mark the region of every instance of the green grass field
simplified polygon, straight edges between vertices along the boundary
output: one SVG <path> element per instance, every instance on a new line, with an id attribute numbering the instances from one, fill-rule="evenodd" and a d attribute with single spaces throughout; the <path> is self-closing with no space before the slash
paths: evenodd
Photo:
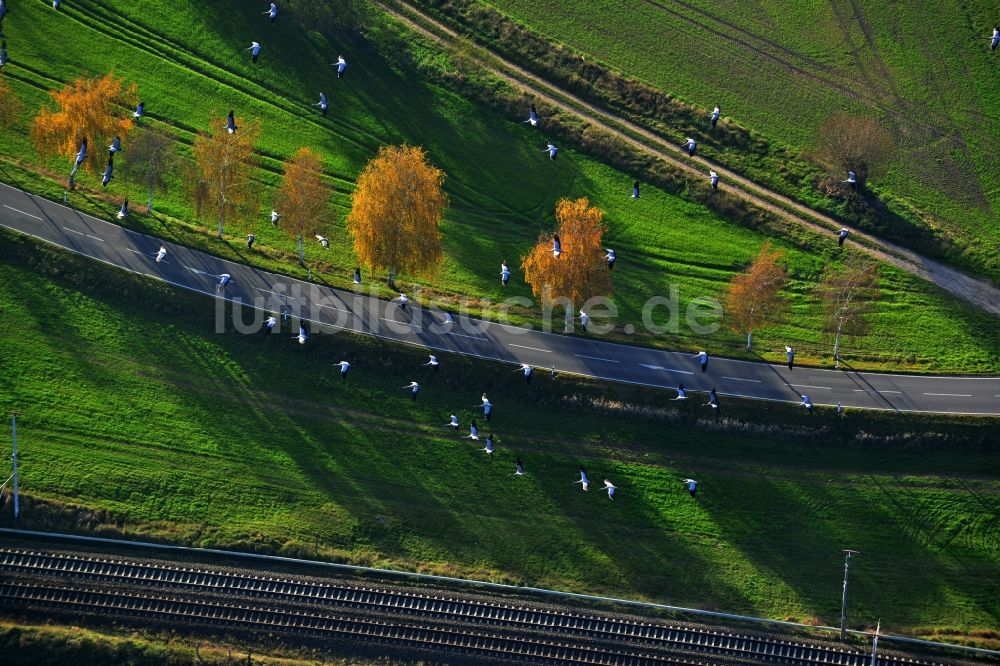
<path id="1" fill-rule="evenodd" d="M 434 571 L 763 615 L 836 622 L 839 610 L 842 547 L 863 550 L 852 577 L 852 624 L 925 634 L 942 631 L 987 639 L 1000 620 L 997 460 L 989 441 L 997 421 L 851 414 L 839 419 L 822 410 L 814 419 L 781 405 L 726 403 L 731 420 L 713 426 L 698 399 L 672 408 L 663 393 L 540 377 L 527 389 L 505 366 L 445 356 L 439 375 L 422 368 L 423 351 L 345 335 L 317 335 L 304 348 L 283 336 L 214 334 L 213 302 L 3 233 L 0 237 L 0 349 L 0 412 L 22 411 L 18 427 L 25 528 L 78 529 L 195 544 L 315 556 L 377 565 Z M 467 425 L 484 390 L 497 406 L 492 425 L 499 444 L 494 460 L 443 426 L 453 412 Z M 607 476 L 621 488 L 617 500 L 572 485 L 582 463 L 597 484 Z M 355 364 L 348 381 L 341 381 L 331 365 L 345 356 Z M 415 377 L 425 386 L 416 404 L 399 388 Z M 690 499 L 679 480 L 691 475 L 702 483 L 697 501 Z M 527 477 L 510 478 L 516 457 L 523 457 Z"/>
<path id="2" fill-rule="evenodd" d="M 647 188 L 638 202 L 627 198 L 632 178 L 564 147 L 555 165 L 543 157 L 544 137 L 520 123 L 484 110 L 457 95 L 419 81 L 385 52 L 384 29 L 378 18 L 367 39 L 355 36 L 334 45 L 286 20 L 273 25 L 233 0 L 206 5 L 189 0 L 168 5 L 152 1 L 106 3 L 78 0 L 57 13 L 41 0 L 22 4 L 5 22 L 12 62 L 3 72 L 24 104 L 24 115 L 13 129 L 0 135 L 0 153 L 30 166 L 39 162 L 26 132 L 30 117 L 47 98 L 45 92 L 83 73 L 115 73 L 138 84 L 152 126 L 170 127 L 186 151 L 196 129 L 204 129 L 210 115 L 235 108 L 238 116 L 259 118 L 263 127 L 260 180 L 271 196 L 279 178 L 281 161 L 303 144 L 321 150 L 335 192 L 327 252 L 314 243 L 306 248 L 318 280 L 346 285 L 355 262 L 344 224 L 354 177 L 381 144 L 408 141 L 425 146 L 434 162 L 448 173 L 447 189 L 453 204 L 444 222 L 445 260 L 438 274 L 424 284 L 444 302 L 466 296 L 479 300 L 531 295 L 517 277 L 506 291 L 499 285 L 498 266 L 503 257 L 515 265 L 542 231 L 551 228 L 555 202 L 562 196 L 587 196 L 608 213 L 608 244 L 619 252 L 615 299 L 620 311 L 620 325 L 639 322 L 643 302 L 678 284 L 682 309 L 696 296 L 720 297 L 733 273 L 746 264 L 765 239 L 760 234 L 724 221 L 700 205 Z M 889 367 L 920 371 L 993 372 L 1000 370 L 1000 334 L 993 320 L 913 278 L 885 268 L 882 311 L 874 318 L 871 334 L 845 346 L 844 357 L 857 367 Z M 829 239 L 807 238 L 798 245 L 783 242 L 792 279 L 790 315 L 785 323 L 755 337 L 764 358 L 777 358 L 785 343 L 795 344 L 802 360 L 828 360 L 833 350 L 812 292 L 826 262 L 837 260 Z M 264 253 L 241 253 L 237 227 L 229 244 L 195 232 L 178 220 L 194 223 L 193 212 L 176 181 L 156 207 L 165 217 L 138 217 L 134 224 L 143 230 L 274 269 L 290 270 L 295 243 L 272 229 L 263 210 L 254 229 Z M 741 355 L 742 339 L 724 328 L 710 337 L 694 337 L 689 331 L 639 342 Z M 142 202 L 141 188 L 114 180 L 104 199 L 85 191 L 71 198 L 74 205 L 102 209 L 109 218 L 124 195 Z M 0 177 L 58 195 L 60 190 L 8 161 Z M 338 82 L 328 66 L 342 52 L 352 65 L 346 78 Z M 331 116 L 325 120 L 311 107 L 323 90 L 331 97 Z M 253 38 L 265 45 L 256 68 L 242 49 Z M 41 167 L 63 179 L 68 160 L 46 160 Z M 80 183 L 93 188 L 94 177 L 80 178 Z"/>
<path id="3" fill-rule="evenodd" d="M 961 242 L 980 270 L 996 279 L 1000 246 L 1000 176 L 995 157 L 1000 148 L 1000 94 L 994 83 L 1000 56 L 988 52 L 988 39 L 997 20 L 996 3 L 945 2 L 897 5 L 867 0 L 801 1 L 761 0 L 749 11 L 746 3 L 735 0 L 588 0 L 574 4 L 550 0 L 483 0 L 553 39 L 592 55 L 616 69 L 708 110 L 718 103 L 725 114 L 774 141 L 797 148 L 808 149 L 825 117 L 839 110 L 876 115 L 890 129 L 900 149 L 887 176 L 871 183 L 892 207 L 893 197 L 906 200 Z"/>

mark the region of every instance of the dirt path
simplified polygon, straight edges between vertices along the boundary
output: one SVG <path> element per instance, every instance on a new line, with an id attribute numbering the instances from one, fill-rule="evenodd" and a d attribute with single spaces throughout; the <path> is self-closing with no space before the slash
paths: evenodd
<path id="1" fill-rule="evenodd" d="M 475 58 L 481 66 L 510 84 L 598 127 L 626 143 L 698 178 L 705 179 L 710 169 L 719 173 L 721 182 L 745 200 L 790 222 L 829 237 L 836 230 L 844 226 L 841 222 L 781 195 L 702 157 L 688 157 L 683 148 L 641 126 L 609 113 L 487 50 L 476 45 L 472 50 Z M 1000 317 L 1000 289 L 987 282 L 972 277 L 939 262 L 922 256 L 912 251 L 851 227 L 851 246 L 902 270 L 924 279 L 991 314 Z M 461 38 L 457 33 L 438 20 L 403 2 L 391 6 L 376 0 L 376 5 L 411 28 L 441 44 L 456 44 Z M 464 42 L 465 52 L 469 55 L 468 42 Z"/>

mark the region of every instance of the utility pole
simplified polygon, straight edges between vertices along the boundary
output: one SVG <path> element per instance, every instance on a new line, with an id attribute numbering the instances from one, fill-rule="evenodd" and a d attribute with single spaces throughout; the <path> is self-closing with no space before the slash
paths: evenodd
<path id="1" fill-rule="evenodd" d="M 861 552 L 849 549 L 843 549 L 846 555 L 845 560 L 842 600 L 841 625 L 840 639 L 843 643 L 846 639 L 847 605 L 848 600 L 849 582 L 849 569 L 852 556 Z"/>
<path id="2" fill-rule="evenodd" d="M 12 458 L 13 462 L 13 485 L 14 503 L 13 507 L 14 521 L 16 522 L 19 517 L 19 491 L 18 468 L 17 458 L 16 419 L 18 412 L 12 413 L 12 428 L 13 450 Z"/>
<path id="3" fill-rule="evenodd" d="M 877 666 L 877 647 L 880 630 L 880 621 L 879 619 L 877 626 L 873 639 L 872 655 L 871 666 Z"/>

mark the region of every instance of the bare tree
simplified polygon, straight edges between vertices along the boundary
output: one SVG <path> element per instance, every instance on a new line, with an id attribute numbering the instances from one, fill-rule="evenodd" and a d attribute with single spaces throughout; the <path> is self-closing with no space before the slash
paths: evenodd
<path id="1" fill-rule="evenodd" d="M 154 191 L 166 192 L 167 186 L 164 176 L 177 164 L 177 155 L 172 137 L 146 128 L 138 131 L 131 141 L 127 151 L 123 151 L 126 168 L 125 170 L 126 178 L 138 184 L 148 187 L 148 210 L 152 213 L 153 205 Z"/>
<path id="2" fill-rule="evenodd" d="M 844 178 L 848 172 L 855 172 L 858 188 L 862 188 L 869 178 L 879 174 L 889 161 L 895 148 L 893 140 L 885 129 L 873 118 L 842 113 L 837 113 L 827 119 L 819 130 L 813 153 L 814 157 L 833 173 L 835 178 Z"/>
<path id="3" fill-rule="evenodd" d="M 818 287 L 818 291 L 826 310 L 826 322 L 829 329 L 835 332 L 834 352 L 835 366 L 839 368 L 840 335 L 845 334 L 852 338 L 867 332 L 869 324 L 868 315 L 876 311 L 879 298 L 879 278 L 877 262 L 861 255 L 853 255 L 841 266 L 828 267 Z"/>

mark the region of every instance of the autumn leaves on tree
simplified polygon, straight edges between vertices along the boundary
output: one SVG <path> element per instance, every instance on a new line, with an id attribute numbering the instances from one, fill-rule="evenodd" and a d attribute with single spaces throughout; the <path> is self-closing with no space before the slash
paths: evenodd
<path id="1" fill-rule="evenodd" d="M 357 179 L 357 185 L 352 197 L 352 207 L 347 219 L 347 228 L 353 237 L 355 252 L 362 264 L 375 271 L 389 271 L 390 287 L 396 273 L 425 274 L 432 272 L 442 257 L 441 235 L 439 225 L 448 204 L 448 197 L 443 191 L 444 172 L 428 162 L 425 151 L 421 147 L 404 146 L 383 146 L 376 157 L 368 163 Z"/>
<path id="2" fill-rule="evenodd" d="M 77 165 L 92 173 L 104 167 L 108 156 L 103 147 L 119 135 L 124 142 L 134 122 L 124 111 L 137 101 L 137 87 L 133 84 L 126 85 L 111 73 L 102 77 L 80 78 L 58 90 L 48 92 L 57 105 L 57 110 L 41 109 L 35 119 L 31 129 L 31 135 L 40 154 L 47 156 L 61 155 L 74 160 L 84 140 L 88 141 L 89 147 L 81 164 L 75 162 L 68 184 L 73 189 Z"/>
<path id="3" fill-rule="evenodd" d="M 224 225 L 227 219 L 242 227 L 257 213 L 260 205 L 259 189 L 252 181 L 254 171 L 260 162 L 253 149 L 260 132 L 259 123 L 240 119 L 239 131 L 233 134 L 227 133 L 225 119 L 215 115 L 210 122 L 211 131 L 199 133 L 192 146 L 193 166 L 188 175 L 188 185 L 194 199 L 196 215 L 200 217 L 203 211 L 210 211 L 218 216 L 218 238 L 223 238 Z"/>
<path id="4" fill-rule="evenodd" d="M 581 306 L 589 299 L 596 296 L 610 296 L 612 288 L 611 275 L 604 258 L 603 234 L 606 230 L 603 210 L 592 206 L 586 197 L 574 200 L 563 199 L 558 202 L 556 208 L 557 227 L 554 232 L 540 235 L 537 245 L 521 260 L 525 278 L 535 295 L 543 304 L 554 299 L 565 298 L 577 306 Z M 554 236 L 558 236 L 561 243 L 561 253 L 557 258 L 552 251 Z"/>
<path id="5" fill-rule="evenodd" d="M 729 285 L 726 297 L 725 313 L 730 327 L 734 333 L 747 335 L 747 350 L 751 350 L 753 333 L 774 323 L 784 310 L 786 303 L 780 292 L 787 282 L 787 272 L 778 262 L 785 253 L 772 248 L 770 241 L 766 241 L 747 270 L 734 276 Z"/>
<path id="6" fill-rule="evenodd" d="M 310 149 L 303 147 L 285 163 L 284 175 L 278 193 L 276 206 L 281 212 L 281 226 L 290 237 L 297 238 L 300 264 L 304 264 L 303 236 L 314 235 L 321 229 L 327 216 L 331 190 L 322 182 L 322 166 L 318 155 Z"/>

